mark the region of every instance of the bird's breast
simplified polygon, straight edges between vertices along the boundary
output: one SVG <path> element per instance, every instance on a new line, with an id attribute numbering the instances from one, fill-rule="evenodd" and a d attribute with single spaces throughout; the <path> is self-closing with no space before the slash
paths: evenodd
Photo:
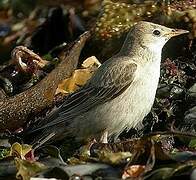
<path id="1" fill-rule="evenodd" d="M 146 115 L 150 110 L 153 104 L 159 79 L 160 75 L 160 64 L 156 63 L 150 63 L 142 67 L 138 67 L 138 69 L 136 72 L 135 77 L 132 83 L 125 93 L 122 99 L 127 99 L 128 103 L 129 103 L 129 107 L 134 108 L 138 113 L 139 114 L 144 114 Z"/>
<path id="2" fill-rule="evenodd" d="M 114 134 L 118 134 L 122 132 L 122 130 L 126 128 L 129 129 L 134 127 L 143 120 L 143 119 L 150 111 L 154 101 L 160 74 L 160 64 L 156 63 L 149 64 L 145 65 L 147 66 L 139 67 L 137 69 L 134 80 L 124 93 L 122 93 L 119 97 L 115 98 L 112 102 L 107 102 L 109 103 L 105 105 L 108 106 L 107 111 L 105 113 L 107 117 L 113 116 L 113 118 L 107 118 L 112 120 L 114 121 L 110 123 L 111 132 L 117 132 Z"/>

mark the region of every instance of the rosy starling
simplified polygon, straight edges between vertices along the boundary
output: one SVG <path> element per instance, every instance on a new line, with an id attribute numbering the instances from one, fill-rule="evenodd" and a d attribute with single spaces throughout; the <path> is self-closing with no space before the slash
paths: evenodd
<path id="1" fill-rule="evenodd" d="M 39 136 L 42 143 L 48 141 L 55 141 L 66 137 L 71 136 L 79 140 L 86 140 L 90 138 L 95 138 L 103 142 L 107 142 L 107 137 L 110 138 L 118 137 L 121 132 L 137 126 L 150 111 L 153 104 L 160 75 L 160 68 L 162 48 L 171 37 L 186 33 L 189 31 L 168 28 L 157 24 L 142 21 L 134 25 L 128 34 L 120 52 L 104 62 L 88 82 L 80 89 L 76 92 L 68 96 L 60 107 L 59 107 L 45 118 L 38 123 L 29 132 L 37 132 L 39 140 Z"/>

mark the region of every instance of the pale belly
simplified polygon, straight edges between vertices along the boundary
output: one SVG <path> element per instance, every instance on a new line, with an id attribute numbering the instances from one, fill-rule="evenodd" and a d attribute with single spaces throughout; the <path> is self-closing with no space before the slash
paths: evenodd
<path id="1" fill-rule="evenodd" d="M 147 67 L 138 73 L 138 75 L 132 83 L 126 90 L 126 91 L 116 98 L 99 106 L 85 114 L 83 116 L 77 117 L 77 127 L 78 127 L 76 136 L 83 138 L 90 136 L 95 136 L 96 134 L 100 134 L 105 130 L 109 132 L 109 136 L 113 135 L 118 136 L 123 130 L 133 128 L 142 121 L 145 116 L 149 113 L 153 104 L 155 96 L 159 78 L 160 70 L 160 65 L 158 65 L 152 69 L 150 68 L 151 66 Z M 82 124 L 78 124 L 79 121 Z"/>

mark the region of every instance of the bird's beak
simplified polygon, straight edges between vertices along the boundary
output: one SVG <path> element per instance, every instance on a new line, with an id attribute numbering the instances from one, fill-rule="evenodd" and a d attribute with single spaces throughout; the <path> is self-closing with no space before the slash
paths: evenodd
<path id="1" fill-rule="evenodd" d="M 183 34 L 189 33 L 189 31 L 180 29 L 172 29 L 172 30 L 164 35 L 165 37 L 169 38 Z"/>

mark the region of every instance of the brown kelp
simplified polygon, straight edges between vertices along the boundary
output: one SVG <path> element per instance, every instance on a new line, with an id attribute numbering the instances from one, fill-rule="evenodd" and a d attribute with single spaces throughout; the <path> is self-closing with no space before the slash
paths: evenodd
<path id="1" fill-rule="evenodd" d="M 59 82 L 65 78 L 70 76 L 73 71 L 77 66 L 79 56 L 80 52 L 86 41 L 89 36 L 89 33 L 84 33 L 75 43 L 69 51 L 64 53 L 64 58 L 53 71 L 49 74 L 40 82 L 31 88 L 13 97 L 2 99 L 0 102 L 0 131 L 3 132 L 8 129 L 9 130 L 15 130 L 20 127 L 26 122 L 28 118 L 35 114 L 39 112 L 52 103 L 55 92 Z"/>

